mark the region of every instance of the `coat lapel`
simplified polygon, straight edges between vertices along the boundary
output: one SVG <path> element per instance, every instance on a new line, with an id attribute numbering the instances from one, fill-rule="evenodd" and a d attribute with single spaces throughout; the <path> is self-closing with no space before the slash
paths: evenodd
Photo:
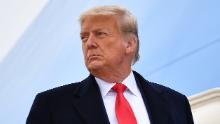
<path id="1" fill-rule="evenodd" d="M 82 117 L 86 124 L 110 124 L 108 118 L 104 105 L 99 88 L 93 76 L 91 74 L 90 76 L 83 81 L 82 81 L 80 86 L 76 91 L 74 97 L 75 97 L 73 101 L 75 107 L 78 111 Z"/>
<path id="2" fill-rule="evenodd" d="M 169 121 L 169 115 L 166 101 L 164 100 L 162 96 L 162 92 L 161 92 L 150 85 L 150 82 L 146 81 L 143 77 L 136 72 L 134 72 L 135 77 L 136 81 L 141 93 L 147 110 L 151 124 L 170 124 Z"/>

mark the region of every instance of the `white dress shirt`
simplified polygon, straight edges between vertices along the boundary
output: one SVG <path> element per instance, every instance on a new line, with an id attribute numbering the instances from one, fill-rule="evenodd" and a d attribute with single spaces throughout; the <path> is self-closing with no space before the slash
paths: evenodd
<path id="1" fill-rule="evenodd" d="M 124 79 L 122 83 L 127 86 L 127 88 L 124 92 L 124 95 L 125 97 L 128 101 L 134 113 L 138 124 L 150 124 L 149 117 L 144 103 L 140 92 L 138 88 L 132 71 L 131 72 L 128 77 Z M 118 124 L 115 112 L 115 102 L 117 93 L 111 89 L 115 84 L 116 83 L 113 83 L 107 82 L 96 77 L 95 78 L 96 80 L 100 89 L 103 100 L 106 110 L 110 124 Z"/>

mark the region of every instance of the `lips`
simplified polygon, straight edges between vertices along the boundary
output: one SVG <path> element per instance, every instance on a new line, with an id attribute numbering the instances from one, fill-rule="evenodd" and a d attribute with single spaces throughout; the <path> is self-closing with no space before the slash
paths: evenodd
<path id="1" fill-rule="evenodd" d="M 91 54 L 87 56 L 88 60 L 96 59 L 102 55 L 96 54 Z"/>

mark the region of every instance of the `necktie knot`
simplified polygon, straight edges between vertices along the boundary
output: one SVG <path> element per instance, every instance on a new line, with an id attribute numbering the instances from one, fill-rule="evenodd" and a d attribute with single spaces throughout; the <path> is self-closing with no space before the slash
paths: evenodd
<path id="1" fill-rule="evenodd" d="M 124 84 L 120 83 L 117 83 L 111 88 L 118 93 L 123 93 L 127 88 Z"/>

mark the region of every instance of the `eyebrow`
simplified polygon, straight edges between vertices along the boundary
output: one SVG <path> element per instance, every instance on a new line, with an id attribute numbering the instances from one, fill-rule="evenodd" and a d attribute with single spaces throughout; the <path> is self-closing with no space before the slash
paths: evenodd
<path id="1" fill-rule="evenodd" d="M 80 35 L 88 34 L 90 32 L 80 32 Z"/>
<path id="2" fill-rule="evenodd" d="M 95 29 L 90 32 L 104 31 L 111 32 L 107 29 L 97 28 L 99 29 Z M 90 33 L 86 31 L 84 31 L 83 30 L 79 33 L 83 35 L 84 34 Z"/>

